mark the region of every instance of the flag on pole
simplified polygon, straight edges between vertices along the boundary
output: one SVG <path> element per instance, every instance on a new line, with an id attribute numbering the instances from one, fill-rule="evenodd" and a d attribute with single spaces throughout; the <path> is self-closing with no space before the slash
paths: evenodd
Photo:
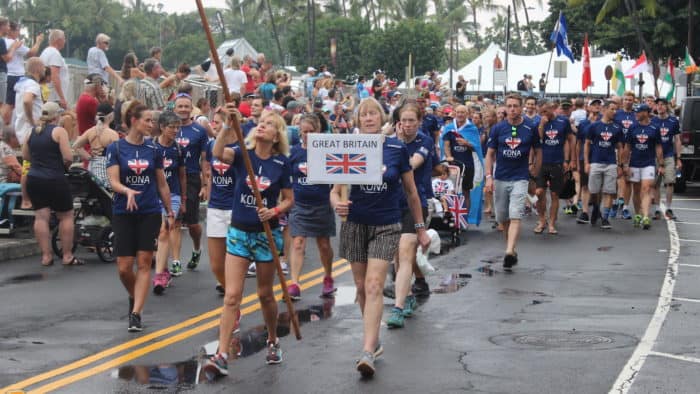
<path id="1" fill-rule="evenodd" d="M 652 71 L 648 62 L 644 50 L 641 56 L 637 60 L 633 66 L 624 73 L 625 78 L 634 78 L 637 74 L 645 72 L 651 73 Z"/>
<path id="2" fill-rule="evenodd" d="M 613 78 L 612 76 L 611 84 L 612 88 L 617 96 L 622 96 L 626 88 L 625 84 L 626 84 L 623 72 L 622 73 L 621 59 L 621 55 L 618 53 L 615 60 Z"/>
<path id="3" fill-rule="evenodd" d="M 684 62 L 685 70 L 686 74 L 690 74 L 698 71 L 698 68 L 688 50 L 688 48 L 686 45 L 685 57 Z"/>
<path id="4" fill-rule="evenodd" d="M 584 37 L 583 54 L 583 65 L 582 86 L 582 90 L 585 92 L 587 88 L 591 86 L 592 82 L 590 62 L 590 53 L 587 32 Z"/>
<path id="5" fill-rule="evenodd" d="M 574 57 L 568 43 L 567 32 L 568 32 L 566 20 L 564 14 L 560 11 L 559 17 L 553 31 L 550 36 L 550 40 L 555 44 L 557 51 L 557 56 L 561 56 L 563 52 L 563 54 L 570 59 L 573 64 L 574 62 Z"/>
<path id="6" fill-rule="evenodd" d="M 673 98 L 675 91 L 675 74 L 673 62 L 670 56 L 667 65 L 667 71 L 664 77 L 664 84 L 670 84 L 670 89 L 665 97 L 669 102 Z"/>

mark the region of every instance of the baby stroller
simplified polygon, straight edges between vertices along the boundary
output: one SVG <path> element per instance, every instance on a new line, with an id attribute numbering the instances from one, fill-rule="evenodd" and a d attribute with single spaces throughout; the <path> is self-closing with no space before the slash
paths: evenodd
<path id="1" fill-rule="evenodd" d="M 74 206 L 74 214 L 75 230 L 73 250 L 74 252 L 78 244 L 88 248 L 94 249 L 100 259 L 104 262 L 114 262 L 116 258 L 113 246 L 114 236 L 111 225 L 112 211 L 112 194 L 105 188 L 101 184 L 90 172 L 80 167 L 71 167 L 66 176 L 70 185 Z M 61 258 L 62 254 L 58 228 L 54 228 L 52 239 L 52 246 L 55 253 Z"/>
<path id="2" fill-rule="evenodd" d="M 462 181 L 465 168 L 463 163 L 456 161 L 444 161 L 440 164 L 446 165 L 449 171 L 447 179 L 450 181 L 453 187 L 443 192 L 439 190 L 434 190 L 436 198 L 432 199 L 433 212 L 430 217 L 429 228 L 435 229 L 438 233 L 444 239 L 443 235 L 448 235 L 451 242 L 449 246 L 454 247 L 461 245 L 460 233 L 462 229 L 466 229 L 468 224 L 467 221 L 468 212 L 465 205 L 465 201 L 462 191 Z M 447 209 L 443 208 L 443 201 L 446 203 Z"/>

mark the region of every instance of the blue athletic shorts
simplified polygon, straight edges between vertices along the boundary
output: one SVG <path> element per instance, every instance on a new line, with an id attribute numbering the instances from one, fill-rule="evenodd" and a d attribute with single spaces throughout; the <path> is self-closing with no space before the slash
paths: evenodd
<path id="1" fill-rule="evenodd" d="M 228 231 L 227 242 L 227 253 L 236 256 L 242 257 L 258 263 L 272 262 L 273 258 L 265 232 L 247 232 L 234 227 L 230 226 Z M 283 253 L 283 239 L 282 232 L 279 227 L 271 230 L 272 232 L 278 254 Z"/>

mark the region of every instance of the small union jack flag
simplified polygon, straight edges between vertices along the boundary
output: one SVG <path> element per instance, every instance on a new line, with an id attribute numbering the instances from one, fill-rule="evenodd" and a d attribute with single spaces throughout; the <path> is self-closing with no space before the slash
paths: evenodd
<path id="1" fill-rule="evenodd" d="M 461 229 L 466 229 L 468 226 L 468 211 L 465 205 L 465 199 L 463 195 L 448 194 L 444 196 L 448 205 L 448 211 L 452 213 L 455 221 L 455 227 L 459 227 Z"/>
<path id="2" fill-rule="evenodd" d="M 367 163 L 366 154 L 351 154 L 347 153 L 329 154 L 327 153 L 325 157 L 326 159 L 326 174 L 367 174 Z"/>

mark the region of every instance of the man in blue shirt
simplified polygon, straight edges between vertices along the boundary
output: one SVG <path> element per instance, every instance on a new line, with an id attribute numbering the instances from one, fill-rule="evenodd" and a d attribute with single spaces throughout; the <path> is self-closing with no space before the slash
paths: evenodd
<path id="1" fill-rule="evenodd" d="M 660 200 L 660 190 L 662 181 L 665 188 L 666 208 L 665 215 L 668 220 L 675 220 L 676 218 L 671 208 L 673 193 L 673 188 L 676 178 L 676 171 L 682 169 L 682 163 L 680 159 L 681 152 L 680 129 L 679 120 L 675 117 L 670 115 L 668 111 L 668 104 L 666 98 L 657 98 L 655 101 L 658 115 L 651 120 L 657 126 L 659 130 L 664 159 L 664 173 L 658 178 L 655 193 L 655 201 L 657 204 Z M 655 211 L 655 220 L 657 215 Z"/>
<path id="2" fill-rule="evenodd" d="M 608 101 L 603 104 L 603 116 L 601 120 L 593 123 L 588 129 L 584 151 L 584 160 L 585 170 L 589 177 L 588 187 L 593 204 L 593 209 L 590 220 L 591 224 L 595 225 L 600 214 L 601 194 L 602 192 L 602 214 L 601 229 L 612 229 L 609 220 L 612 201 L 616 194 L 617 179 L 622 176 L 622 162 L 620 158 L 623 151 L 623 142 L 624 138 L 620 126 L 613 121 L 618 106 L 614 102 Z"/>
<path id="3" fill-rule="evenodd" d="M 193 241 L 193 249 L 191 258 L 186 267 L 192 270 L 197 267 L 201 253 L 201 245 L 202 227 L 199 221 L 199 202 L 207 198 L 207 182 L 201 181 L 209 178 L 209 164 L 206 160 L 206 153 L 208 142 L 208 137 L 205 129 L 197 123 L 192 121 L 191 115 L 192 109 L 192 101 L 190 96 L 185 94 L 179 94 L 175 101 L 175 113 L 181 120 L 181 125 L 176 137 L 176 141 L 184 158 L 186 170 L 186 189 L 187 195 L 182 196 L 182 203 L 185 207 L 185 212 L 182 223 L 188 227 L 190 236 Z M 183 273 L 179 259 L 181 244 L 180 232 L 178 230 L 172 240 L 173 262 L 171 268 L 171 275 L 178 276 Z"/>
<path id="4" fill-rule="evenodd" d="M 614 118 L 614 122 L 621 128 L 623 135 L 625 139 L 628 132 L 637 122 L 633 108 L 635 97 L 634 91 L 627 91 L 623 94 L 622 101 L 622 108 L 617 111 Z M 618 182 L 617 200 L 613 204 L 610 217 L 614 218 L 618 210 L 621 209 L 623 219 L 632 219 L 628 205 L 630 200 L 631 190 L 631 186 L 629 182 L 625 177 L 621 177 Z"/>
<path id="5" fill-rule="evenodd" d="M 495 200 L 496 219 L 498 223 L 503 225 L 506 236 L 506 248 L 504 260 L 504 269 L 509 270 L 518 262 L 517 254 L 515 250 L 520 228 L 530 177 L 539 173 L 542 160 L 542 153 L 537 126 L 522 118 L 522 98 L 517 95 L 511 95 L 506 98 L 505 103 L 507 118 L 494 126 L 490 133 L 487 145 L 488 149 L 485 162 L 486 190 L 494 192 Z M 494 174 L 494 162 L 497 167 Z"/>
<path id="6" fill-rule="evenodd" d="M 574 174 L 578 174 L 578 193 L 582 209 L 577 218 L 577 223 L 582 224 L 590 223 L 590 219 L 588 213 L 588 208 L 590 200 L 590 193 L 588 189 L 588 175 L 585 170 L 583 154 L 584 154 L 584 147 L 589 127 L 595 122 L 601 119 L 600 111 L 602 103 L 602 99 L 592 99 L 588 105 L 588 115 L 586 119 L 582 120 L 579 124 L 576 137 L 577 141 L 575 158 L 578 162 L 578 171 Z"/>
<path id="7" fill-rule="evenodd" d="M 627 164 L 625 170 L 626 175 L 633 187 L 633 201 L 635 210 L 634 223 L 635 228 L 642 224 L 644 229 L 649 229 L 651 224 L 649 214 L 656 174 L 656 163 L 659 163 L 659 175 L 663 173 L 664 162 L 663 157 L 663 151 L 660 141 L 659 129 L 651 121 L 650 115 L 651 109 L 648 105 L 642 104 L 635 109 L 637 123 L 628 131 L 625 142 L 626 146 L 625 155 Z"/>
<path id="8" fill-rule="evenodd" d="M 569 119 L 560 115 L 555 115 L 551 103 L 543 103 L 540 107 L 540 122 L 537 129 L 542 142 L 542 167 L 535 180 L 537 186 L 536 193 L 538 197 L 537 207 L 539 219 L 538 225 L 534 229 L 535 233 L 541 234 L 547 225 L 546 209 L 547 199 L 545 194 L 548 184 L 551 194 L 551 203 L 549 215 L 548 230 L 549 234 L 557 234 L 556 223 L 559 206 L 559 194 L 563 188 L 565 173 L 576 167 L 576 161 L 570 166 L 572 149 L 575 143 L 575 138 L 571 128 Z"/>
<path id="9" fill-rule="evenodd" d="M 540 124 L 540 116 L 537 110 L 537 100 L 534 96 L 530 96 L 524 99 L 524 104 L 525 110 L 523 116 L 525 119 L 536 125 Z"/>

